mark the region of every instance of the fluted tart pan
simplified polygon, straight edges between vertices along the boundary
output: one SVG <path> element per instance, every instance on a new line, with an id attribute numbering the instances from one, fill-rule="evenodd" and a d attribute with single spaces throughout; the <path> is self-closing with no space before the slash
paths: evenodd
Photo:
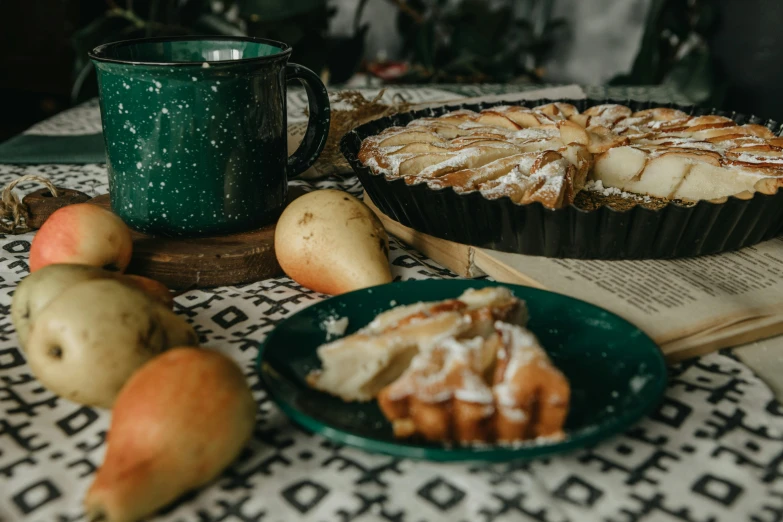
<path id="1" fill-rule="evenodd" d="M 766 126 L 779 136 L 783 130 L 777 122 L 743 114 L 689 106 L 612 99 L 543 100 L 451 105 L 397 114 L 367 123 L 346 134 L 341 141 L 341 151 L 356 174 L 375 206 L 386 215 L 406 226 L 435 237 L 478 247 L 523 254 L 561 258 L 600 259 L 659 259 L 697 256 L 741 249 L 779 235 L 783 229 L 783 190 L 771 195 L 759 193 L 748 199 L 732 197 L 722 203 L 704 201 L 688 206 L 673 202 L 655 210 L 638 205 L 625 210 L 602 206 L 594 210 L 586 210 L 573 205 L 554 210 L 537 203 L 520 205 L 507 198 L 487 199 L 477 191 L 458 195 L 452 188 L 433 189 L 424 184 L 407 185 L 402 178 L 390 179 L 373 172 L 357 158 L 363 140 L 392 126 L 404 126 L 414 119 L 438 116 L 459 109 L 478 111 L 494 106 L 511 104 L 532 107 L 558 101 L 570 103 L 582 111 L 594 105 L 613 103 L 625 105 L 634 111 L 657 107 L 675 108 L 692 115 L 715 114 L 731 118 L 739 124 L 752 123 Z"/>

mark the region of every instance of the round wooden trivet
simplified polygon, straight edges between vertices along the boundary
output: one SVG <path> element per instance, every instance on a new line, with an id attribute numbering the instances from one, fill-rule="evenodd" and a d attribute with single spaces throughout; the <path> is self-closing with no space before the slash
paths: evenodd
<path id="1" fill-rule="evenodd" d="M 45 220 L 58 209 L 71 204 L 82 203 L 90 200 L 90 196 L 79 191 L 57 187 L 58 196 L 54 197 L 48 188 L 40 189 L 25 196 L 22 201 L 27 206 L 29 213 L 26 222 L 27 226 L 32 229 L 36 229 L 40 228 Z"/>
<path id="2" fill-rule="evenodd" d="M 174 291 L 249 283 L 283 274 L 282 270 L 277 262 L 274 250 L 275 224 L 257 230 L 224 236 L 188 239 L 155 237 L 132 231 L 133 242 L 133 257 L 126 273 L 141 275 L 160 281 Z M 51 205 L 50 199 L 31 192 L 23 201 L 40 223 L 62 204 L 49 211 L 41 205 Z M 92 198 L 88 202 L 110 210 L 110 200 L 108 194 Z M 288 202 L 305 193 L 293 186 L 289 192 Z"/>

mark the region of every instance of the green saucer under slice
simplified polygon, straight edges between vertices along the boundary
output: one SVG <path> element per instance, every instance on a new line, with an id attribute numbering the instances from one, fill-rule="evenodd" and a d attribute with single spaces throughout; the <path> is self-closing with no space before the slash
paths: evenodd
<path id="1" fill-rule="evenodd" d="M 315 350 L 329 338 L 326 325 L 329 318 L 348 318 L 347 335 L 366 325 L 379 313 L 395 306 L 458 297 L 464 290 L 501 284 L 485 281 L 459 280 L 425 280 L 394 283 L 348 293 L 314 304 L 280 323 L 262 344 L 259 356 L 260 375 L 272 398 L 287 415 L 302 426 L 338 443 L 401 457 L 440 461 L 473 460 L 499 461 L 540 457 L 588 446 L 626 430 L 658 404 L 666 388 L 667 372 L 662 353 L 652 340 L 632 324 L 598 307 L 563 295 L 526 287 L 502 284 L 526 302 L 530 312 L 529 329 L 536 334 L 555 364 L 569 379 L 572 392 L 570 412 L 566 424 L 566 439 L 559 442 L 532 442 L 510 447 L 497 446 L 465 447 L 403 441 L 394 438 L 391 427 L 375 403 L 348 403 L 309 387 L 305 380 L 307 373 L 321 366 Z"/>

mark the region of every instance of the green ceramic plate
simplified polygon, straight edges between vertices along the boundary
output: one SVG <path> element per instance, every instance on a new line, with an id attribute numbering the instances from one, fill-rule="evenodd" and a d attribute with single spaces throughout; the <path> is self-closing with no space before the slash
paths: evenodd
<path id="1" fill-rule="evenodd" d="M 394 439 L 390 426 L 375 403 L 349 403 L 309 388 L 304 379 L 310 370 L 321 367 L 315 349 L 327 340 L 324 322 L 329 317 L 348 317 L 348 335 L 368 323 L 379 313 L 396 305 L 457 297 L 467 288 L 497 285 L 493 282 L 464 280 L 426 280 L 394 283 L 344 294 L 310 306 L 282 322 L 263 343 L 259 357 L 260 374 L 272 398 L 286 414 L 303 427 L 339 443 L 396 456 L 440 461 L 469 460 L 494 461 L 540 457 L 584 447 L 626 430 L 657 405 L 666 387 L 667 373 L 662 353 L 653 341 L 637 328 L 617 316 L 590 304 L 558 294 L 516 285 L 504 285 L 526 302 L 530 311 L 529 328 L 536 334 L 556 365 L 567 375 L 572 388 L 572 404 L 566 424 L 567 439 L 556 443 L 532 443 L 514 447 L 449 447 L 427 443 L 411 443 Z"/>

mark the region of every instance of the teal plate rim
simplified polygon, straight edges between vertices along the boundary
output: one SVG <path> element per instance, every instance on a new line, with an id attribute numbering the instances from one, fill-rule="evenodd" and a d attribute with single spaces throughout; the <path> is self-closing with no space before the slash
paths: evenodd
<path id="1" fill-rule="evenodd" d="M 336 443 L 361 449 L 365 451 L 403 458 L 444 462 L 463 461 L 503 461 L 541 458 L 592 446 L 601 441 L 625 432 L 656 408 L 662 401 L 668 382 L 668 370 L 662 350 L 645 333 L 626 320 L 596 305 L 558 293 L 530 287 L 483 280 L 455 279 L 432 279 L 428 280 L 402 281 L 358 290 L 328 298 L 299 310 L 276 325 L 259 345 L 256 367 L 267 394 L 286 416 L 302 428 Z M 654 365 L 647 368 L 652 378 L 642 400 L 634 407 L 618 413 L 599 423 L 569 434 L 561 441 L 532 441 L 514 445 L 459 446 L 397 440 L 386 440 L 356 434 L 316 419 L 291 404 L 276 385 L 280 379 L 294 389 L 307 389 L 308 393 L 324 393 L 313 390 L 301 379 L 297 382 L 285 377 L 266 361 L 267 347 L 276 341 L 278 335 L 301 314 L 331 305 L 382 289 L 402 295 L 410 288 L 424 285 L 434 287 L 441 286 L 455 289 L 447 293 L 455 297 L 468 288 L 479 288 L 489 286 L 505 286 L 523 300 L 530 300 L 530 296 L 547 295 L 582 306 L 608 317 L 632 331 L 646 345 Z M 347 334 L 363 325 L 349 326 Z"/>

